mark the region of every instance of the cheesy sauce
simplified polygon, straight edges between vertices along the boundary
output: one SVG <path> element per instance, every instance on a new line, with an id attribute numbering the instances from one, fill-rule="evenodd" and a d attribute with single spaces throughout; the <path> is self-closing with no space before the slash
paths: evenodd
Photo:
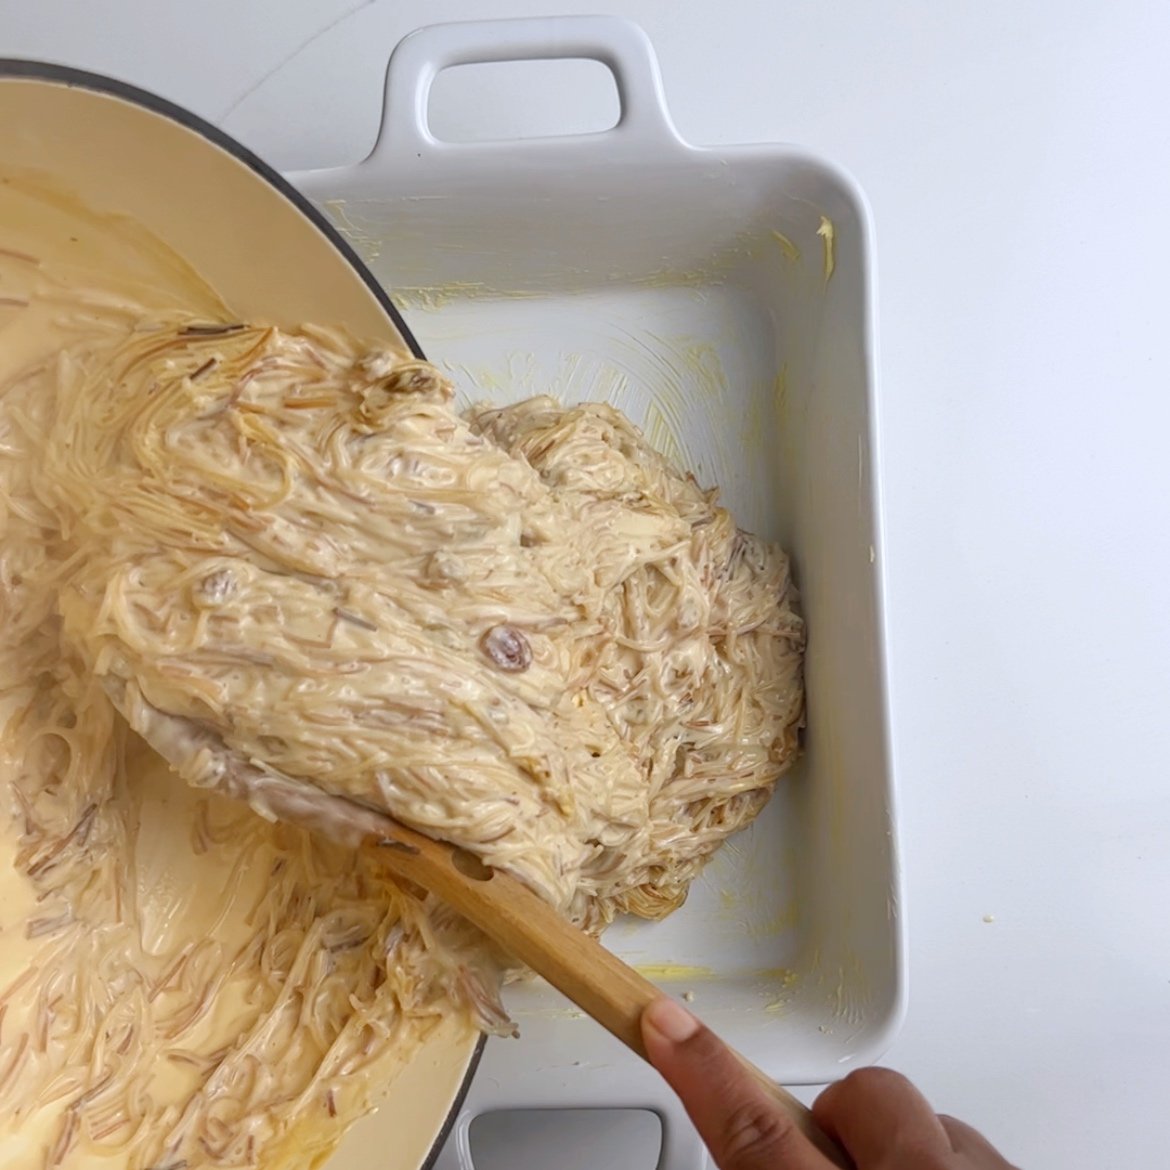
<path id="1" fill-rule="evenodd" d="M 0 1161 L 9 1166 L 219 1167 L 315 1165 L 440 1022 L 456 1012 L 483 1029 L 511 1031 L 497 995 L 508 961 L 424 891 L 395 884 L 343 839 L 280 823 L 280 804 L 232 774 L 232 760 L 292 791 L 343 797 L 458 844 L 519 877 L 586 929 L 599 930 L 619 912 L 657 918 L 677 907 L 707 857 L 758 812 L 798 749 L 804 631 L 783 552 L 739 530 L 711 492 L 660 456 L 616 409 L 536 398 L 512 407 L 455 411 L 452 389 L 434 367 L 331 327 L 239 321 L 180 259 L 126 225 L 88 215 L 31 183 L 0 186 L 0 718 Z M 164 738 L 185 762 L 176 776 L 148 746 Z"/>

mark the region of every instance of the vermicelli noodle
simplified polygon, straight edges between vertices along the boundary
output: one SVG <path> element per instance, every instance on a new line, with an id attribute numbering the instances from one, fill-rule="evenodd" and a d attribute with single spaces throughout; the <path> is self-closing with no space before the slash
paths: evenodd
<path id="1" fill-rule="evenodd" d="M 673 910 L 719 842 L 753 818 L 798 750 L 803 632 L 784 554 L 739 530 L 713 494 L 652 450 L 620 412 L 601 404 L 565 406 L 550 398 L 460 413 L 435 367 L 316 326 L 294 330 L 144 311 L 93 296 L 56 357 L 16 372 L 0 389 L 0 603 L 6 635 L 0 662 L 4 862 L 20 880 L 0 936 L 23 940 L 0 971 L 0 1108 L 13 1134 L 30 1133 L 27 1166 L 187 1167 L 310 1166 L 366 1107 L 389 1057 L 406 1061 L 445 1015 L 461 1011 L 490 1031 L 512 1030 L 497 996 L 506 959 L 426 892 L 395 883 L 347 844 L 267 819 L 227 797 L 222 752 L 276 777 L 372 806 L 512 872 L 589 930 L 627 912 L 654 919 Z M 111 695 L 144 738 L 190 728 L 191 759 L 180 782 L 117 713 Z"/>

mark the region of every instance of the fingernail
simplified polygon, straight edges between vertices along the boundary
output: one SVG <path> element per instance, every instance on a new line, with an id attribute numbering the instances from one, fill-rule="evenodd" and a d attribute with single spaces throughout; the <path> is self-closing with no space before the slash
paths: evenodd
<path id="1" fill-rule="evenodd" d="M 655 1000 L 645 1009 L 644 1018 L 647 1024 L 673 1043 L 682 1043 L 694 1036 L 701 1026 L 699 1021 L 689 1012 L 671 998 L 664 996 Z"/>

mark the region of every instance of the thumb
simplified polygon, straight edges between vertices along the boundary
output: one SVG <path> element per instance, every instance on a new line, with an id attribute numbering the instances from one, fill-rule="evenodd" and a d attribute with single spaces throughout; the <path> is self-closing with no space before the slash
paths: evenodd
<path id="1" fill-rule="evenodd" d="M 767 1093 L 722 1041 L 675 1001 L 664 995 L 647 1006 L 641 1018 L 643 1039 L 652 1064 L 676 1092 L 720 1170 L 833 1170 L 832 1164 L 817 1151 L 783 1109 Z"/>

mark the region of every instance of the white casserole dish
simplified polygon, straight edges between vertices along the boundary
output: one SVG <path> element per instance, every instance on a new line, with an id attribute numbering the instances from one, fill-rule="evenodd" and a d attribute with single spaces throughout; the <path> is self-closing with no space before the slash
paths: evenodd
<path id="1" fill-rule="evenodd" d="M 872 233 L 863 197 L 849 177 L 803 150 L 774 144 L 707 149 L 683 143 L 670 122 L 652 49 L 638 28 L 613 18 L 576 17 L 437 26 L 416 32 L 397 47 L 388 72 L 383 126 L 373 154 L 358 166 L 291 175 L 293 182 L 322 208 L 397 301 L 427 355 L 456 378 L 466 399 L 505 401 L 547 391 L 568 400 L 609 399 L 708 484 L 717 483 L 741 526 L 781 541 L 791 553 L 809 625 L 807 753 L 754 827 L 721 851 L 679 912 L 661 924 L 617 923 L 606 942 L 676 993 L 689 993 L 696 1011 L 778 1080 L 790 1083 L 822 1083 L 878 1056 L 900 1023 L 905 1001 L 905 952 L 886 708 L 876 404 Z M 440 1164 L 468 1170 L 468 1124 L 479 1113 L 502 1108 L 638 1106 L 663 1118 L 663 1168 L 699 1167 L 705 1155 L 666 1087 L 548 988 L 533 985 L 508 995 L 523 1038 L 490 1043 Z M 442 68 L 467 62 L 586 57 L 610 66 L 618 85 L 623 115 L 614 130 L 572 137 L 475 144 L 439 143 L 426 126 L 430 86 Z M 377 1116 L 356 1127 L 331 1166 L 351 1170 L 384 1166 L 390 1119 Z"/>

